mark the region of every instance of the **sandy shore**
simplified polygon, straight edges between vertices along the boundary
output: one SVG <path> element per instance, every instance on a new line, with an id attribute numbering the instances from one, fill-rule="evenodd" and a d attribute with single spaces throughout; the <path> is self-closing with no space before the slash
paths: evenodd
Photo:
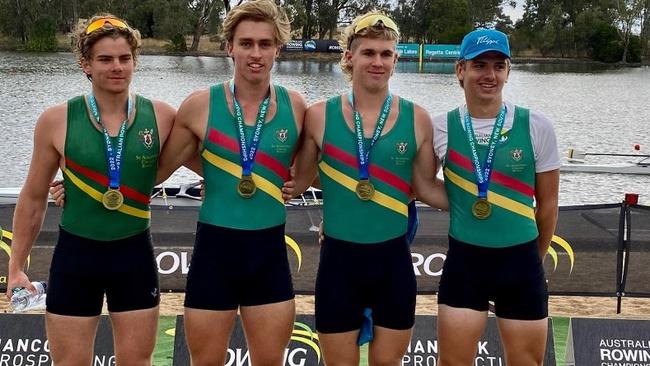
<path id="1" fill-rule="evenodd" d="M 616 298 L 598 297 L 556 296 L 551 296 L 549 306 L 549 316 L 574 317 L 592 317 L 615 318 L 650 319 L 650 298 L 623 298 L 621 314 L 616 314 Z M 161 305 L 161 315 L 175 315 L 183 313 L 183 304 L 184 294 L 180 293 L 162 294 Z M 420 315 L 436 315 L 436 295 L 420 295 L 417 299 L 416 313 Z M 297 313 L 302 314 L 314 314 L 314 296 L 297 295 L 296 299 Z M 0 299 L 0 313 L 9 312 L 8 302 L 3 295 Z"/>

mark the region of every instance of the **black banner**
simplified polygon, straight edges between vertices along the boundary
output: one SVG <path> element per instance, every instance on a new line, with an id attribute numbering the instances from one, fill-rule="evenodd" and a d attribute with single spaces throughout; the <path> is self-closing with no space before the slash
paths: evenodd
<path id="1" fill-rule="evenodd" d="M 599 365 L 606 366 L 650 366 L 650 320 L 633 320 L 615 319 L 571 318 L 567 343 L 566 360 L 566 365 L 585 366 Z"/>
<path id="2" fill-rule="evenodd" d="M 343 52 L 343 51 L 337 40 L 290 40 L 282 47 L 281 52 L 332 52 L 339 53 Z"/>
<path id="3" fill-rule="evenodd" d="M 631 206 L 630 233 L 626 246 L 619 241 L 619 223 L 621 204 L 561 207 L 555 236 L 545 260 L 545 268 L 550 293 L 554 295 L 594 295 L 615 296 L 622 269 L 617 267 L 617 258 L 624 258 L 626 282 L 622 288 L 631 296 L 650 296 L 650 239 L 650 208 L 643 206 Z M 190 263 L 195 236 L 198 207 L 175 206 L 171 209 L 166 206 L 152 206 L 152 232 L 162 291 L 183 291 Z M 287 210 L 286 237 L 288 257 L 291 265 L 295 291 L 300 294 L 313 294 L 320 252 L 318 241 L 318 226 L 321 220 L 321 206 L 289 206 Z M 447 229 L 449 224 L 448 213 L 424 207 L 419 208 L 420 226 L 415 240 L 411 248 L 414 272 L 417 279 L 419 293 L 436 293 L 448 245 Z M 27 272 L 32 280 L 47 280 L 52 251 L 57 239 L 60 208 L 50 206 L 41 232 L 28 260 Z M 0 242 L 0 290 L 5 291 L 7 280 L 6 272 L 11 246 L 11 223 L 14 205 L 0 205 L 0 225 L 3 229 L 3 236 Z M 621 256 L 626 247 L 629 254 Z"/>
<path id="4" fill-rule="evenodd" d="M 437 365 L 438 348 L 437 335 L 437 317 L 433 316 L 416 316 L 416 321 L 411 341 L 406 354 L 403 359 L 401 365 L 408 366 Z M 497 321 L 495 317 L 489 317 L 486 328 L 480 340 L 477 345 L 477 351 L 473 365 L 476 366 L 505 366 L 505 357 L 497 326 Z M 546 350 L 544 362 L 544 366 L 556 366 L 555 358 L 552 321 L 548 319 L 548 330 Z"/>
<path id="5" fill-rule="evenodd" d="M 318 337 L 315 333 L 314 320 L 313 315 L 298 315 L 295 323 L 291 341 L 285 352 L 285 366 L 309 366 L 322 364 L 322 357 Z M 401 366 L 416 366 L 431 365 L 437 365 L 438 347 L 435 316 L 417 316 L 410 344 L 401 362 Z M 497 326 L 496 318 L 489 316 L 486 329 L 477 346 L 477 352 L 473 366 L 505 366 L 505 360 Z M 231 338 L 225 365 L 250 366 L 250 360 L 242 325 L 238 316 Z M 189 365 L 189 356 L 184 334 L 183 318 L 180 314 L 177 318 L 174 351 L 174 366 Z M 549 318 L 549 328 L 544 365 L 555 366 L 555 360 L 552 323 Z"/>
<path id="6" fill-rule="evenodd" d="M 290 366 L 314 366 L 323 364 L 320 346 L 314 325 L 314 315 L 297 315 L 293 329 L 290 342 L 284 353 L 284 361 L 283 365 Z M 236 366 L 251 365 L 249 352 L 247 346 L 245 336 L 240 318 L 237 317 L 235 326 L 230 338 L 230 343 L 225 362 L 225 366 Z M 174 353 L 173 366 L 183 366 L 190 365 L 190 359 L 185 337 L 183 316 L 177 316 L 174 347 Z M 272 333 L 269 337 L 273 337 Z"/>
<path id="7" fill-rule="evenodd" d="M 0 314 L 0 365 L 18 365 L 49 366 L 53 365 L 50 355 L 50 349 L 45 330 L 45 317 L 41 314 Z M 113 347 L 113 341 L 111 323 L 107 315 L 101 316 L 95 341 L 93 366 L 112 366 L 116 365 Z"/>

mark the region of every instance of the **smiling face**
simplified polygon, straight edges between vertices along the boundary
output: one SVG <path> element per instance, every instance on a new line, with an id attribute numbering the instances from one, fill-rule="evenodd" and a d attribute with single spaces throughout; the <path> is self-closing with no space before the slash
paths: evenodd
<path id="1" fill-rule="evenodd" d="M 469 103 L 474 103 L 487 104 L 496 103 L 500 104 L 502 100 L 502 91 L 509 75 L 509 61 L 502 53 L 496 52 L 486 52 L 475 58 L 457 63 L 456 68 L 456 74 L 464 89 L 466 98 Z"/>
<path id="2" fill-rule="evenodd" d="M 351 50 L 346 50 L 344 55 L 345 61 L 351 68 L 352 74 L 352 80 L 354 84 L 358 84 L 370 90 L 380 90 L 388 87 L 388 82 L 393 73 L 398 57 L 396 49 L 396 41 L 379 38 L 375 38 L 359 37 L 352 42 Z"/>
<path id="3" fill-rule="evenodd" d="M 132 79 L 135 66 L 134 58 L 131 47 L 128 42 L 124 37 L 104 37 L 96 42 L 92 47 L 89 58 L 82 58 L 81 65 L 84 72 L 92 78 L 93 88 L 113 93 L 120 93 L 127 92 Z"/>
<path id="4" fill-rule="evenodd" d="M 233 59 L 235 68 L 235 76 L 240 77 L 252 84 L 258 84 L 262 82 L 270 80 L 270 75 L 274 62 L 280 51 L 280 45 L 277 44 L 273 25 L 265 21 L 243 20 L 236 27 L 234 33 L 233 40 L 227 43 L 227 47 L 228 55 Z"/>

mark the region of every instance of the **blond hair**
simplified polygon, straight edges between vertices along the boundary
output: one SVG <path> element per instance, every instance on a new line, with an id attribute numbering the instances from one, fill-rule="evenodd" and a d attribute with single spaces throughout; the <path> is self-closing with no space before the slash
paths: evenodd
<path id="1" fill-rule="evenodd" d="M 74 47 L 73 51 L 77 58 L 79 65 L 84 60 L 89 61 L 92 57 L 92 48 L 98 41 L 106 37 L 115 39 L 122 37 L 127 41 L 131 49 L 132 56 L 135 64 L 138 57 L 141 44 L 141 36 L 139 31 L 130 27 L 122 28 L 113 26 L 109 23 L 87 34 L 86 30 L 89 25 L 98 20 L 104 18 L 113 18 L 121 21 L 126 24 L 126 22 L 108 13 L 97 14 L 78 26 L 74 36 Z M 92 80 L 92 75 L 87 75 L 88 79 Z"/>
<path id="2" fill-rule="evenodd" d="M 352 81 L 352 66 L 346 61 L 345 51 L 353 52 L 358 42 L 356 41 L 360 38 L 383 39 L 398 42 L 399 40 L 399 32 L 387 27 L 382 22 L 365 28 L 356 33 L 354 31 L 360 20 L 373 15 L 387 15 L 382 12 L 374 10 L 355 18 L 350 25 L 345 28 L 339 41 L 340 45 L 344 51 L 340 61 L 341 68 L 348 81 Z"/>
<path id="3" fill-rule="evenodd" d="M 289 21 L 285 11 L 279 7 L 271 0 L 252 0 L 235 7 L 227 14 L 223 24 L 223 36 L 228 42 L 232 42 L 234 38 L 235 29 L 240 22 L 246 20 L 252 20 L 258 22 L 267 22 L 273 25 L 276 45 L 284 45 L 289 39 L 291 30 Z"/>

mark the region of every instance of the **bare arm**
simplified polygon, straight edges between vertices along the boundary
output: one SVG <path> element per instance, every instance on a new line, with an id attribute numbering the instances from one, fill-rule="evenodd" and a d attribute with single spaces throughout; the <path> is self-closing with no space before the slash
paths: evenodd
<path id="1" fill-rule="evenodd" d="M 412 181 L 414 193 L 419 200 L 433 207 L 448 210 L 448 201 L 444 183 L 436 177 L 437 169 L 437 162 L 433 150 L 433 129 L 430 117 L 424 109 L 416 105 L 415 108 L 415 124 L 417 147 L 417 152 L 413 164 L 413 172 Z"/>
<path id="2" fill-rule="evenodd" d="M 19 196 L 14 213 L 12 249 L 8 269 L 7 298 L 11 298 L 11 290 L 16 287 L 23 287 L 32 288 L 28 278 L 24 271 L 26 260 L 40 231 L 43 221 L 47 206 L 47 197 L 50 183 L 54 177 L 58 168 L 61 155 L 55 146 L 54 140 L 61 135 L 60 129 L 65 130 L 65 111 L 60 107 L 54 107 L 41 115 L 35 127 L 34 138 L 34 146 L 31 163 L 26 181 Z"/>
<path id="3" fill-rule="evenodd" d="M 308 108 L 305 114 L 305 120 L 303 132 L 298 152 L 297 152 L 294 166 L 295 172 L 295 189 L 292 195 L 297 196 L 301 194 L 313 183 L 317 173 L 317 164 L 320 152 L 320 147 L 324 130 L 324 102 L 319 102 Z"/>
<path id="4" fill-rule="evenodd" d="M 535 189 L 535 196 L 536 206 L 535 217 L 539 233 L 538 246 L 540 257 L 543 258 L 546 254 L 552 238 L 554 234 L 558 215 L 559 170 L 559 169 L 536 174 Z"/>
<path id="5" fill-rule="evenodd" d="M 169 136 L 163 147 L 159 161 L 156 183 L 159 184 L 168 178 L 176 169 L 196 156 L 199 148 L 199 140 L 193 128 L 203 115 L 203 110 L 208 108 L 208 104 L 202 105 L 204 90 L 191 95 L 183 102 L 179 108 Z M 189 162 L 190 168 L 197 168 Z"/>

